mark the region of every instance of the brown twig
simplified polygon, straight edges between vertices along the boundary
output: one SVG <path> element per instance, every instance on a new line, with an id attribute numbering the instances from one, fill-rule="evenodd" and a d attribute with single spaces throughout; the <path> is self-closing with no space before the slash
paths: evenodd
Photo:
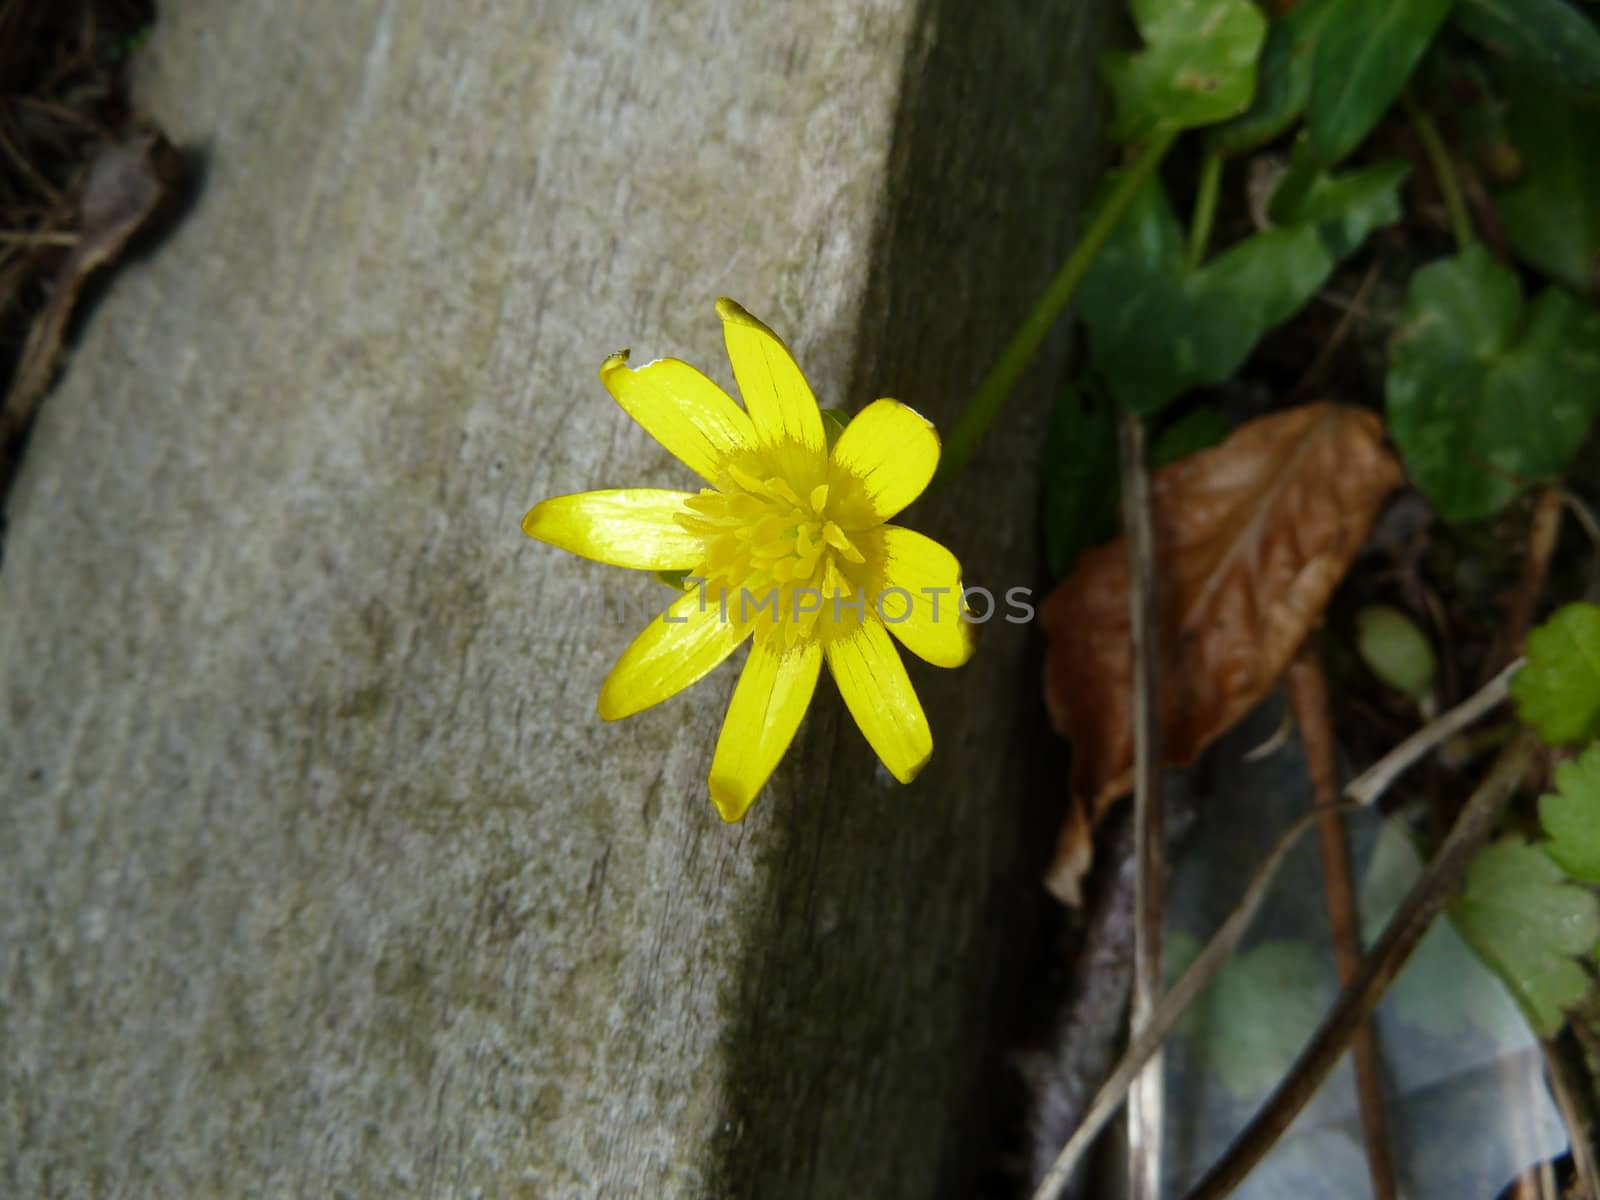
<path id="1" fill-rule="evenodd" d="M 1541 491 L 1531 520 L 1527 549 L 1518 583 L 1506 602 L 1506 618 L 1485 665 L 1485 677 L 1502 668 L 1505 663 L 1520 653 L 1527 635 L 1533 625 L 1540 599 L 1543 594 L 1559 533 L 1563 504 L 1563 491 L 1557 487 L 1546 487 Z"/>
<path id="2" fill-rule="evenodd" d="M 1338 349 L 1347 338 L 1358 318 L 1366 316 L 1365 302 L 1378 277 L 1380 265 L 1375 262 L 1364 276 L 1348 306 L 1343 311 L 1333 330 L 1291 391 L 1293 396 L 1303 396 L 1311 385 L 1324 371 Z"/>
<path id="3" fill-rule="evenodd" d="M 1415 948 L 1459 886 L 1470 864 L 1538 759 L 1538 741 L 1529 731 L 1523 731 L 1501 752 L 1486 778 L 1467 801 L 1446 839 L 1400 905 L 1286 1077 L 1220 1159 L 1189 1193 L 1186 1200 L 1216 1200 L 1231 1193 L 1276 1143 L 1332 1071 L 1360 1025 L 1366 1021 Z"/>
<path id="4" fill-rule="evenodd" d="M 76 245 L 82 238 L 77 232 L 63 231 L 18 231 L 0 230 L 0 244 L 9 245 L 40 246 L 40 245 L 66 247 Z"/>
<path id="5" fill-rule="evenodd" d="M 1328 684 L 1317 649 L 1309 638 L 1286 674 L 1289 703 L 1299 730 L 1308 774 L 1320 814 L 1317 825 L 1335 961 L 1342 988 L 1350 986 L 1361 961 L 1361 940 L 1343 823 L 1335 806 L 1339 795 L 1333 727 L 1329 711 Z M 1358 1103 L 1370 1179 L 1375 1200 L 1395 1200 L 1398 1194 L 1382 1089 L 1382 1074 L 1375 1035 L 1370 1022 L 1363 1022 L 1354 1033 L 1351 1050 L 1356 1076 Z"/>
<path id="6" fill-rule="evenodd" d="M 1287 855 L 1321 811 L 1315 809 L 1299 818 L 1278 840 L 1247 885 L 1239 901 L 1195 960 L 1157 1005 L 1145 1029 L 1134 1036 L 1118 1062 L 1089 1105 L 1081 1121 L 1034 1192 L 1033 1200 L 1058 1200 L 1083 1155 L 1121 1105 L 1136 1076 L 1159 1050 L 1163 1039 L 1197 997 L 1212 983 L 1219 971 L 1244 936 Z"/>
<path id="7" fill-rule="evenodd" d="M 1348 800 L 1365 805 L 1373 804 L 1404 771 L 1425 755 L 1504 701 L 1509 693 L 1509 681 L 1525 663 L 1519 657 L 1474 695 L 1436 718 L 1411 735 L 1347 785 L 1343 794 Z"/>
<path id="8" fill-rule="evenodd" d="M 1559 1045 L 1553 1040 L 1545 1039 L 1541 1043 L 1548 1082 L 1567 1131 L 1577 1180 L 1569 1193 L 1571 1200 L 1600 1200 L 1600 1170 L 1589 1119 Z"/>
<path id="9" fill-rule="evenodd" d="M 1124 517 L 1130 563 L 1131 628 L 1135 670 L 1134 691 L 1135 760 L 1134 765 L 1135 957 L 1130 1032 L 1136 1037 L 1148 1023 L 1161 995 L 1161 952 L 1166 870 L 1161 733 L 1158 713 L 1159 673 L 1155 594 L 1155 538 L 1143 422 L 1137 415 L 1125 411 L 1118 420 Z M 1161 1185 L 1163 1107 L 1161 1059 L 1158 1052 L 1140 1075 L 1128 1100 L 1129 1193 L 1133 1200 L 1159 1200 Z"/>

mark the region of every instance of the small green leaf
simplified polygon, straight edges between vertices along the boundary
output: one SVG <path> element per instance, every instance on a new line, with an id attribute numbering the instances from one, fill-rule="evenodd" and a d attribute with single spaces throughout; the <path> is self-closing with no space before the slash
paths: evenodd
<path id="1" fill-rule="evenodd" d="M 1589 18 L 1564 0 L 1461 0 L 1453 18 L 1455 24 L 1475 39 L 1518 66 L 1579 89 L 1600 88 L 1600 32 Z"/>
<path id="2" fill-rule="evenodd" d="M 1578 292 L 1600 295 L 1600 109 L 1582 107 L 1561 93 L 1529 81 L 1517 81 L 1507 85 L 1506 132 L 1522 160 L 1522 174 L 1516 184 L 1496 194 L 1496 204 L 1506 235 L 1518 256 Z"/>
<path id="3" fill-rule="evenodd" d="M 1303 942 L 1284 939 L 1267 941 L 1228 960 L 1186 1017 L 1182 1027 L 1192 1039 L 1198 1059 L 1217 1074 L 1226 1089 L 1238 1099 L 1255 1099 L 1286 1073 L 1304 1043 L 1307 1030 L 1314 1028 L 1336 983 L 1327 957 Z"/>
<path id="4" fill-rule="evenodd" d="M 849 422 L 851 416 L 843 410 L 832 408 L 824 408 L 820 410 L 823 423 L 826 443 L 830 451 Z"/>
<path id="5" fill-rule="evenodd" d="M 1278 137 L 1304 112 L 1311 93 L 1316 44 L 1335 6 L 1328 0 L 1304 0 L 1270 27 L 1260 58 L 1255 96 L 1247 111 L 1211 131 L 1212 146 L 1226 155 L 1254 149 Z"/>
<path id="6" fill-rule="evenodd" d="M 1399 218 L 1398 186 L 1406 171 L 1401 165 L 1384 164 L 1320 183 L 1305 197 L 1301 219 L 1239 242 L 1196 271 L 1186 270 L 1184 235 L 1158 179 L 1146 185 L 1084 278 L 1076 299 L 1076 311 L 1088 330 L 1092 359 L 1114 397 L 1135 412 L 1150 414 L 1193 387 L 1220 384 L 1234 373 L 1266 332 L 1292 315 L 1325 283 L 1340 258 L 1374 228 Z"/>
<path id="7" fill-rule="evenodd" d="M 1392 345 L 1386 387 L 1388 426 L 1412 477 L 1448 521 L 1467 521 L 1492 515 L 1533 482 L 1560 476 L 1600 411 L 1600 315 L 1557 288 L 1548 289 L 1525 307 L 1516 276 L 1478 245 L 1451 258 L 1427 266 L 1413 276 L 1403 329 Z"/>
<path id="8" fill-rule="evenodd" d="M 1108 402 L 1090 408 L 1078 394 L 1069 390 L 1058 399 L 1047 435 L 1044 456 L 1044 524 L 1048 562 L 1054 579 L 1064 578 L 1083 551 L 1112 539 L 1118 530 L 1119 488 L 1118 444 L 1114 412 Z"/>
<path id="9" fill-rule="evenodd" d="M 686 584 L 691 571 L 685 570 L 662 570 L 655 573 L 658 580 L 669 588 L 680 591 L 686 590 Z"/>
<path id="10" fill-rule="evenodd" d="M 1556 771 L 1556 790 L 1540 799 L 1540 821 L 1550 840 L 1545 849 L 1570 877 L 1586 882 L 1600 884 L 1600 742 L 1596 742 L 1581 757 L 1560 764 Z"/>
<path id="11" fill-rule="evenodd" d="M 1588 955 L 1600 934 L 1600 903 L 1590 891 L 1567 880 L 1555 862 L 1546 853 L 1513 834 L 1483 848 L 1469 869 L 1463 894 L 1450 911 L 1460 935 L 1503 981 L 1537 1032 L 1548 1037 L 1563 1025 L 1565 1010 L 1582 1001 L 1590 988 L 1590 978 L 1575 959 Z"/>
<path id="12" fill-rule="evenodd" d="M 1440 1037 L 1456 1037 L 1471 1032 L 1493 1044 L 1503 1045 L 1525 1039 L 1526 1022 L 1519 1007 L 1480 958 L 1465 945 L 1451 921 L 1438 921 L 1428 930 L 1384 1000 L 1399 1020 Z M 1392 818 L 1383 824 L 1361 883 L 1359 913 L 1365 929 L 1376 930 L 1386 924 L 1422 872 L 1423 863 L 1402 818 Z"/>
<path id="13" fill-rule="evenodd" d="M 1409 172 L 1403 163 L 1379 163 L 1366 168 L 1337 175 L 1318 174 L 1308 187 L 1292 204 L 1285 204 L 1275 218 L 1286 225 L 1314 225 L 1329 254 L 1339 260 L 1354 252 L 1374 229 L 1398 220 L 1401 210 L 1397 191 Z"/>
<path id="14" fill-rule="evenodd" d="M 1357 613 L 1357 643 L 1360 655 L 1367 666 L 1383 683 L 1419 701 L 1431 691 L 1436 671 L 1436 662 L 1431 644 L 1409 615 L 1396 608 L 1385 605 L 1369 605 Z"/>
<path id="15" fill-rule="evenodd" d="M 1449 12 L 1453 0 L 1333 0 L 1315 51 L 1314 74 L 1306 123 L 1318 156 L 1327 164 L 1337 163 L 1359 145 L 1397 98 Z"/>
<path id="16" fill-rule="evenodd" d="M 1600 605 L 1577 603 L 1562 607 L 1528 636 L 1526 645 L 1527 665 L 1510 681 L 1520 720 L 1533 727 L 1547 745 L 1563 745 L 1586 741 L 1600 735 Z"/>
<path id="17" fill-rule="evenodd" d="M 1150 451 L 1151 466 L 1157 469 L 1220 444 L 1233 432 L 1233 426 L 1220 410 L 1211 405 L 1199 405 L 1169 426 L 1159 435 Z"/>
<path id="18" fill-rule="evenodd" d="M 1255 62 L 1266 33 L 1266 19 L 1250 0 L 1132 0 L 1131 8 L 1145 48 L 1133 53 L 1106 54 L 1102 70 L 1116 97 L 1117 115 L 1113 135 L 1123 143 L 1138 142 L 1154 132 L 1179 130 L 1215 123 L 1240 113 L 1249 104 L 1255 85 Z"/>

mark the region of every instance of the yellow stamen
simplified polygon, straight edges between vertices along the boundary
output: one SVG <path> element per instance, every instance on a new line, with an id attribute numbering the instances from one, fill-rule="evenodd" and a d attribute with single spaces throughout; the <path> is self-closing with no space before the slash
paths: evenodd
<path id="1" fill-rule="evenodd" d="M 825 541 L 836 549 L 847 561 L 858 564 L 865 562 L 864 557 L 838 525 L 832 521 L 827 521 L 823 528 L 823 536 Z"/>

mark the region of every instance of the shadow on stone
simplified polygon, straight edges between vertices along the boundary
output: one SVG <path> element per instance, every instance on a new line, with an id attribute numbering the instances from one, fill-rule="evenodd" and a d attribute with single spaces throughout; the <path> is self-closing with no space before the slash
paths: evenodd
<path id="1" fill-rule="evenodd" d="M 1023 965 L 1048 902 L 1037 880 L 1050 851 L 1064 793 L 1061 750 L 1050 735 L 1039 698 L 1037 631 L 995 616 L 975 662 L 955 673 L 909 664 L 935 732 L 936 757 L 913 789 L 891 785 L 835 698 L 821 699 L 772 796 L 782 832 L 762 869 L 772 881 L 763 910 L 750 915 L 752 956 L 727 997 L 729 1100 L 713 1155 L 717 1197 L 972 1197 L 1015 1103 L 1000 1046 L 1015 1013 Z M 1101 160 L 1098 94 L 1092 68 L 1113 5 L 1003 3 L 975 8 L 955 0 L 928 0 L 904 70 L 889 189 L 879 223 L 847 405 L 854 409 L 883 394 L 904 400 L 947 429 L 1070 245 L 1072 225 Z M 921 500 L 908 521 L 956 550 L 969 584 L 1041 594 L 1034 486 L 1049 404 L 1064 375 L 1068 333 L 1058 331 L 965 473 L 944 492 Z"/>

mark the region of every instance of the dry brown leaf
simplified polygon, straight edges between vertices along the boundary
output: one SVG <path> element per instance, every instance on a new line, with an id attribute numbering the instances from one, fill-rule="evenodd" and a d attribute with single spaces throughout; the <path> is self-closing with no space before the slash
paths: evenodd
<path id="1" fill-rule="evenodd" d="M 1183 767 L 1259 702 L 1277 681 L 1306 635 L 1319 624 L 1331 594 L 1361 546 L 1385 496 L 1402 480 L 1401 467 L 1384 445 L 1381 421 L 1370 411 L 1317 403 L 1246 423 L 1222 444 L 1156 472 L 1152 480 L 1161 681 L 1159 702 L 1165 760 Z M 1043 680 L 1052 723 L 1073 744 L 1072 809 L 1064 822 L 1046 885 L 1066 903 L 1079 903 L 1081 881 L 1092 859 L 1092 829 L 1112 802 L 1131 790 L 1133 773 L 1133 661 L 1127 545 L 1122 538 L 1083 555 L 1072 575 L 1046 599 L 1040 614 L 1049 642 Z"/>

